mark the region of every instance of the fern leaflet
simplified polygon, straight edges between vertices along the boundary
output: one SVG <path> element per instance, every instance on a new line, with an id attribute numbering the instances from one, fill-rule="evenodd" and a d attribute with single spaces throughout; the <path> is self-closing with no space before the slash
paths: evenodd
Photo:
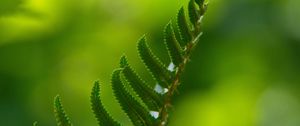
<path id="1" fill-rule="evenodd" d="M 96 118 L 97 118 L 99 125 L 108 126 L 120 126 L 120 124 L 113 119 L 106 110 L 103 105 L 100 98 L 100 85 L 99 81 L 96 81 L 94 84 L 91 94 L 91 103 L 92 109 L 94 113 Z"/>
<path id="2" fill-rule="evenodd" d="M 59 95 L 58 94 L 55 98 L 54 103 L 54 111 L 57 123 L 58 126 L 72 126 L 72 125 L 69 118 L 65 112 L 65 111 L 61 103 L 61 99 Z"/>

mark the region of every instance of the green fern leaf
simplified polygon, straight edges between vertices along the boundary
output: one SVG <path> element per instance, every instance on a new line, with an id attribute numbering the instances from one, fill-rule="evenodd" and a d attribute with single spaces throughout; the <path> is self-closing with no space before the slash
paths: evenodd
<path id="1" fill-rule="evenodd" d="M 200 17 L 198 10 L 197 8 L 196 10 L 195 1 L 194 0 L 190 0 L 188 7 L 189 11 L 189 15 L 191 23 L 192 23 L 195 27 Z"/>
<path id="2" fill-rule="evenodd" d="M 58 94 L 55 98 L 54 103 L 54 111 L 57 123 L 58 126 L 72 126 L 72 125 L 69 118 L 65 112 L 65 111 L 62 104 L 61 103 L 61 99 L 59 95 Z"/>
<path id="3" fill-rule="evenodd" d="M 123 65 L 123 69 L 124 68 L 122 72 L 125 78 L 129 84 L 134 90 L 142 100 L 147 106 L 150 110 L 153 110 L 158 111 L 159 109 L 162 105 L 162 101 L 161 96 L 148 86 L 138 75 L 130 66 L 128 63 L 126 56 L 122 56 L 120 62 L 122 68 Z M 124 64 L 125 63 L 127 64 Z"/>
<path id="4" fill-rule="evenodd" d="M 120 71 L 121 73 L 122 69 L 118 69 L 113 72 L 111 82 L 112 80 L 112 87 L 117 100 L 118 100 L 121 106 L 124 111 L 128 116 L 132 122 L 135 126 L 152 126 L 155 120 L 143 106 L 136 100 L 133 97 L 125 88 L 120 76 Z"/>
<path id="5" fill-rule="evenodd" d="M 146 41 L 145 36 L 141 37 L 137 45 L 139 56 L 155 80 L 161 87 L 156 88 L 157 92 L 148 85 L 139 76 L 129 64 L 126 56 L 122 56 L 120 60 L 120 69 L 115 69 L 112 75 L 111 82 L 114 94 L 122 109 L 127 115 L 131 121 L 136 126 L 164 126 L 168 124 L 168 118 L 170 114 L 171 102 L 175 92 L 176 92 L 181 81 L 180 77 L 184 71 L 189 58 L 193 50 L 199 41 L 200 37 L 202 34 L 201 24 L 201 20 L 207 8 L 208 4 L 203 2 L 206 0 L 190 0 L 188 7 L 189 22 L 187 20 L 183 6 L 178 12 L 176 21 L 180 37 L 180 39 L 176 39 L 177 36 L 175 34 L 171 22 L 167 24 L 164 30 L 164 42 L 168 51 L 171 61 L 172 61 L 168 69 L 151 50 Z M 99 125 L 106 126 L 120 126 L 120 123 L 114 120 L 105 109 L 100 98 L 100 85 L 98 81 L 95 81 L 90 98 L 92 110 L 94 113 Z M 58 126 L 72 126 L 71 122 L 64 109 L 59 95 L 56 95 L 54 102 L 54 112 L 57 123 Z M 174 71 L 169 70 L 174 64 L 176 69 Z M 37 126 L 37 122 L 33 122 L 33 126 Z M 165 93 L 162 95 L 158 93 L 158 92 Z M 130 91 L 126 90 L 130 88 Z"/>
<path id="6" fill-rule="evenodd" d="M 183 60 L 182 51 L 182 50 L 180 46 L 180 45 L 176 39 L 172 26 L 171 22 L 167 24 L 165 28 L 164 33 L 165 34 L 164 37 L 165 37 L 164 39 L 169 55 L 172 61 L 172 63 L 173 63 L 177 66 L 179 66 L 180 62 L 181 64 Z"/>
<path id="7" fill-rule="evenodd" d="M 113 119 L 106 110 L 103 105 L 100 98 L 100 85 L 99 81 L 96 81 L 94 84 L 91 94 L 91 97 L 90 97 L 92 109 L 97 119 L 100 126 L 120 126 L 120 124 Z"/>
<path id="8" fill-rule="evenodd" d="M 167 88 L 171 81 L 172 77 L 171 72 L 167 70 L 167 69 L 163 63 L 153 54 L 146 42 L 145 36 L 143 36 L 138 42 L 138 47 L 137 47 L 139 54 L 140 57 L 152 75 L 159 84 L 164 87 Z"/>
<path id="9" fill-rule="evenodd" d="M 179 11 L 177 15 L 177 23 L 180 34 L 181 41 L 180 42 L 182 46 L 186 46 L 188 42 L 189 43 L 192 39 L 192 35 L 190 31 L 189 25 L 186 19 L 185 13 L 183 7 L 179 10 Z"/>

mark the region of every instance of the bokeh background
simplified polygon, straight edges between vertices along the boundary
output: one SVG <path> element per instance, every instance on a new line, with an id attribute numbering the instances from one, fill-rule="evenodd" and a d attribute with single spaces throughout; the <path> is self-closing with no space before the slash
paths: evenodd
<path id="1" fill-rule="evenodd" d="M 166 58 L 167 53 L 163 45 L 163 27 L 170 19 L 174 19 L 180 6 L 185 5 L 188 0 L 34 0 L 0 0 L 0 126 L 31 126 L 33 121 L 38 121 L 40 126 L 52 126 L 56 124 L 53 114 L 53 97 L 60 93 L 65 108 L 73 123 L 78 126 L 92 126 L 97 124 L 90 108 L 89 96 L 94 80 L 100 79 L 102 86 L 102 95 L 105 106 L 117 120 L 127 125 L 131 125 L 129 120 L 121 110 L 113 96 L 109 81 L 112 70 L 118 66 L 119 57 L 124 53 L 128 56 L 131 64 L 152 87 L 155 83 L 150 77 L 138 57 L 136 49 L 136 42 L 140 36 L 146 33 L 150 44 L 154 51 L 167 65 L 170 61 Z M 170 126 L 300 126 L 300 4 L 300 0 L 211 0 L 208 11 L 203 23 L 204 35 L 195 51 L 184 75 L 182 84 L 179 89 L 180 93 L 174 101 L 174 110 L 170 119 Z"/>

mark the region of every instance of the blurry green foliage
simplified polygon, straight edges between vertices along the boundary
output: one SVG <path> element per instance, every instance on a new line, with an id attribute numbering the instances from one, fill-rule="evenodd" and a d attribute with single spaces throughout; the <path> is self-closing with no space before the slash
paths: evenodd
<path id="1" fill-rule="evenodd" d="M 13 0 L 15 1 L 7 0 L 1 0 L 0 3 L 0 15 L 3 15 L 8 14 L 14 12 L 19 5 L 23 3 L 21 2 L 24 0 Z"/>

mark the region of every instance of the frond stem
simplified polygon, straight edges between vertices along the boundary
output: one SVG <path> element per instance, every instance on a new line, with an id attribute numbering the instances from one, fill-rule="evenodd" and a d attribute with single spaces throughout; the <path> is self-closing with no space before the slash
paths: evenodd
<path id="1" fill-rule="evenodd" d="M 180 80 L 181 76 L 185 69 L 186 65 L 190 60 L 190 57 L 196 45 L 197 45 L 202 34 L 202 29 L 200 28 L 201 24 L 201 20 L 194 28 L 193 33 L 193 38 L 186 46 L 184 52 L 183 58 L 183 62 L 179 64 L 179 65 L 176 72 L 175 71 L 175 76 L 173 80 L 168 89 L 168 91 L 165 95 L 165 98 L 163 106 L 160 111 L 160 120 L 158 125 L 161 126 L 166 126 L 168 122 L 169 110 L 172 106 L 172 105 L 171 101 L 174 94 L 177 90 L 177 88 L 180 84 Z M 203 13 L 201 16 L 202 16 L 205 14 Z"/>

